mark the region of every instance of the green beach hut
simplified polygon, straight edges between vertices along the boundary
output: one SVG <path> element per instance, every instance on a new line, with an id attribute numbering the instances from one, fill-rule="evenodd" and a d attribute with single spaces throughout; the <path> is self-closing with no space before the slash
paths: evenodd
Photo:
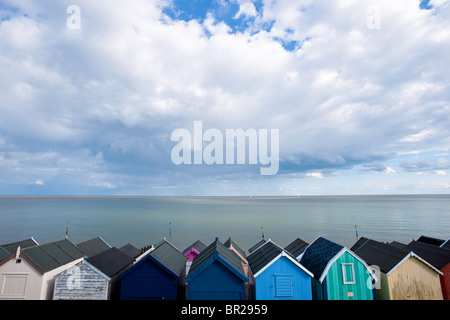
<path id="1" fill-rule="evenodd" d="M 349 249 L 326 239 L 322 237 L 317 237 L 306 249 L 299 260 L 302 265 L 315 275 L 312 281 L 312 292 L 314 300 L 376 300 L 376 295 L 374 281 L 377 281 L 366 262 Z"/>

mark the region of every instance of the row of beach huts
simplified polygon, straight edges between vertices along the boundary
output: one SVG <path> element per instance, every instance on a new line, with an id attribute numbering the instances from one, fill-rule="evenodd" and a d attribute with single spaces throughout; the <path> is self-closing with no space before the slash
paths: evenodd
<path id="1" fill-rule="evenodd" d="M 214 300 L 450 300 L 450 241 L 422 236 L 417 240 L 406 244 L 397 242 L 385 243 L 361 237 L 350 249 L 320 236 L 310 243 L 298 238 L 284 248 L 269 239 L 264 238 L 245 251 L 231 237 L 223 242 L 217 238 L 208 246 L 199 240 L 181 250 L 165 239 L 156 244 L 138 249 L 129 243 L 119 248 L 110 245 L 99 236 L 76 245 L 67 238 L 39 245 L 33 238 L 0 246 L 0 300 Z"/>

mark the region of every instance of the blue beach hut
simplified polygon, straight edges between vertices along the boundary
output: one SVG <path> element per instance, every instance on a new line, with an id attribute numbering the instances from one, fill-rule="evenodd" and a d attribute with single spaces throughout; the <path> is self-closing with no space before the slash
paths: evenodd
<path id="1" fill-rule="evenodd" d="M 187 284 L 187 300 L 246 300 L 246 285 L 248 278 L 245 274 L 240 257 L 235 253 L 227 248 L 217 239 L 199 254 L 193 261 L 188 275 L 185 280 Z"/>
<path id="2" fill-rule="evenodd" d="M 315 275 L 312 284 L 313 300 L 376 300 L 376 294 L 374 281 L 378 281 L 371 271 L 366 262 L 349 249 L 319 236 L 305 250 L 301 258 L 300 263 Z"/>
<path id="3" fill-rule="evenodd" d="M 254 290 L 254 299 L 259 300 L 312 300 L 311 280 L 314 275 L 303 266 L 288 252 L 269 240 L 257 249 L 252 252 L 247 258 L 255 279 Z"/>
<path id="4" fill-rule="evenodd" d="M 121 291 L 120 300 L 171 300 L 184 299 L 184 287 L 185 265 L 187 258 L 175 247 L 167 241 L 164 241 L 157 245 L 155 249 L 143 257 L 134 265 L 120 276 L 121 282 Z"/>

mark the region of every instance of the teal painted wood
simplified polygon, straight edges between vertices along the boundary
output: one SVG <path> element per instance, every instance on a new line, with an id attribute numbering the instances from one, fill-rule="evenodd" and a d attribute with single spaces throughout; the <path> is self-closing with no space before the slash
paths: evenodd
<path id="1" fill-rule="evenodd" d="M 255 278 L 255 296 L 256 300 L 312 300 L 311 280 L 310 276 L 286 257 L 281 257 Z"/>
<path id="2" fill-rule="evenodd" d="M 365 265 L 348 252 L 344 252 L 333 264 L 328 271 L 326 278 L 326 295 L 328 300 L 373 300 L 373 288 L 370 286 L 371 282 L 371 276 Z M 347 276 L 347 285 L 344 281 L 344 272 Z M 345 263 L 345 271 L 342 269 Z M 350 271 L 353 265 L 353 273 Z"/>

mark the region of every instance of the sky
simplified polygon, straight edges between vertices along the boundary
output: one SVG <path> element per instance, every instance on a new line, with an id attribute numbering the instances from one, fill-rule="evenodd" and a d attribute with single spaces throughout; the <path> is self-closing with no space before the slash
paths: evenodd
<path id="1" fill-rule="evenodd" d="M 362 194 L 449 194 L 450 188 L 450 2 L 445 0 L 339 0 L 202 0 L 66 1 L 0 0 L 0 195 L 239 196 L 355 195 Z M 224 136 L 227 130 L 279 130 L 279 170 L 273 175 L 261 175 L 262 162 L 237 164 L 174 164 L 171 154 L 178 142 L 172 140 L 172 133 L 179 128 L 194 134 L 195 121 L 202 122 L 203 130 L 213 129 Z M 205 148 L 210 141 L 199 144 L 191 143 L 192 151 Z"/>

